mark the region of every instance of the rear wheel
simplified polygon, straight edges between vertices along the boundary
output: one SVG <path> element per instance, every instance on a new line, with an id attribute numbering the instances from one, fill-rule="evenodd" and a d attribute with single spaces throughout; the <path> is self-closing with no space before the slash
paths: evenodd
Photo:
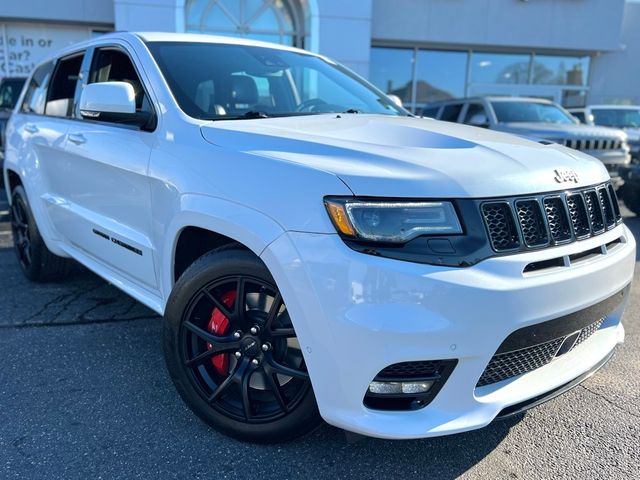
<path id="1" fill-rule="evenodd" d="M 224 433 L 242 440 L 268 443 L 289 440 L 310 431 L 321 422 L 303 355 L 287 310 L 281 295 L 264 264 L 252 252 L 226 249 L 205 254 L 181 276 L 170 297 L 164 319 L 163 336 L 166 362 L 171 376 L 182 398 L 203 420 Z"/>
<path id="2" fill-rule="evenodd" d="M 60 280 L 66 276 L 70 270 L 71 262 L 67 259 L 55 255 L 48 249 L 41 236 L 28 202 L 25 190 L 22 186 L 17 185 L 12 192 L 11 217 L 11 225 L 15 252 L 23 272 L 28 279 L 37 282 L 44 282 Z"/>

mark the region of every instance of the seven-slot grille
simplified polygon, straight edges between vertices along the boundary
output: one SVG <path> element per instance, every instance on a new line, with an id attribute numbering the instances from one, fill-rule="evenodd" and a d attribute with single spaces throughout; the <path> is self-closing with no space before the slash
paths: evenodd
<path id="1" fill-rule="evenodd" d="M 567 139 L 559 142 L 568 147 L 578 150 L 618 150 L 622 148 L 623 142 L 621 139 Z"/>
<path id="2" fill-rule="evenodd" d="M 602 185 L 564 192 L 511 199 L 485 201 L 481 206 L 481 212 L 488 231 L 492 248 L 497 252 L 504 252 L 562 244 L 591 237 L 614 227 L 622 221 L 615 192 L 610 183 Z"/>

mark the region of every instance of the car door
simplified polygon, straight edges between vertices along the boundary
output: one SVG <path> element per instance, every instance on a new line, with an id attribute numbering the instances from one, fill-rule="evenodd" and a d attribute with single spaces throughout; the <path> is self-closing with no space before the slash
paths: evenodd
<path id="1" fill-rule="evenodd" d="M 53 226 L 50 209 L 52 193 L 57 187 L 57 177 L 51 178 L 50 173 L 55 170 L 55 166 L 64 161 L 66 136 L 69 125 L 64 116 L 56 115 L 64 109 L 65 95 L 69 94 L 72 100 L 74 93 L 75 85 L 66 85 L 67 89 L 58 88 L 56 92 L 57 97 L 51 95 L 51 79 L 56 69 L 62 72 L 69 72 L 74 63 L 82 62 L 82 51 L 55 62 L 47 62 L 39 66 L 30 78 L 20 106 L 12 118 L 13 132 L 9 147 L 17 149 L 16 158 L 21 159 L 21 174 L 30 180 L 25 185 L 32 209 L 40 229 L 44 232 L 47 239 L 56 240 L 60 238 Z M 57 67 L 63 62 L 65 67 L 61 70 Z"/>
<path id="2" fill-rule="evenodd" d="M 73 121 L 67 133 L 65 163 L 66 181 L 59 183 L 65 206 L 61 209 L 65 218 L 60 220 L 59 228 L 73 245 L 86 254 L 126 278 L 155 292 L 158 284 L 154 267 L 150 235 L 151 229 L 150 188 L 147 175 L 150 155 L 154 140 L 154 121 L 142 128 L 130 124 L 83 119 L 76 104 Z M 92 83 L 111 81 L 126 81 L 134 86 L 138 111 L 149 111 L 151 119 L 155 119 L 148 92 L 130 55 L 122 45 L 111 45 L 93 49 L 83 66 L 83 82 Z"/>

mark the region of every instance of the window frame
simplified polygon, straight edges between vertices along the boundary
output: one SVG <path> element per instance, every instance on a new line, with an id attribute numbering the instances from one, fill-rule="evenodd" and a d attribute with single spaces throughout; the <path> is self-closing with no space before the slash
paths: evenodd
<path id="1" fill-rule="evenodd" d="M 45 60 L 36 66 L 33 71 L 27 78 L 27 83 L 30 83 L 37 69 L 48 63 L 52 64 L 51 74 L 46 83 L 45 108 L 42 113 L 28 112 L 21 109 L 28 89 L 24 87 L 18 102 L 20 107 L 16 112 L 20 114 L 33 115 L 60 120 L 92 123 L 131 130 L 151 133 L 157 130 L 160 118 L 155 98 L 150 92 L 154 92 L 145 84 L 146 77 L 141 74 L 142 70 L 136 62 L 131 54 L 123 44 L 112 42 L 101 44 L 94 44 L 72 52 Z M 91 67 L 93 63 L 95 51 L 102 48 L 116 48 L 122 50 L 129 58 L 136 71 L 149 102 L 154 120 L 152 124 L 153 128 L 145 129 L 132 125 L 88 119 L 83 118 L 79 113 L 80 98 L 82 91 L 87 84 Z M 73 99 L 72 115 L 63 117 L 46 114 L 46 102 L 49 96 L 49 88 L 59 65 L 60 61 L 80 54 L 84 54 Z"/>
<path id="2" fill-rule="evenodd" d="M 489 125 L 491 125 L 491 117 L 486 104 L 480 99 L 472 99 L 467 101 L 459 117 L 458 122 L 459 123 L 467 125 L 473 125 L 467 122 L 468 118 L 467 120 L 468 113 L 472 106 L 479 105 L 484 111 L 485 116 Z"/>
<path id="3" fill-rule="evenodd" d="M 465 110 L 467 102 L 463 101 L 452 101 L 442 105 L 438 115 L 438 119 L 444 121 L 455 123 L 459 123 L 461 116 Z M 451 120 L 442 120 L 442 116 L 448 107 L 460 107 L 457 115 L 455 119 Z"/>
<path id="4" fill-rule="evenodd" d="M 572 115 L 580 121 L 580 123 L 587 125 L 589 124 L 587 120 L 588 115 L 586 109 L 572 109 L 567 111 Z M 579 117 L 582 116 L 582 118 Z"/>
<path id="5" fill-rule="evenodd" d="M 45 106 L 43 116 L 51 118 L 69 120 L 74 119 L 75 110 L 81 89 L 80 87 L 83 82 L 83 66 L 86 61 L 89 51 L 88 47 L 80 50 L 54 58 L 55 65 L 47 85 L 47 91 L 45 99 Z M 71 116 L 62 116 L 50 115 L 46 113 L 46 105 L 49 101 L 51 90 L 52 82 L 56 75 L 60 67 L 61 62 L 82 55 L 83 57 L 78 74 L 74 91 L 74 95 L 71 99 L 72 103 Z"/>
<path id="6" fill-rule="evenodd" d="M 83 82 L 83 66 L 87 58 L 87 54 L 91 48 L 89 47 L 58 57 L 54 57 L 46 60 L 37 65 L 37 66 L 30 75 L 27 82 L 30 83 L 37 70 L 48 63 L 52 63 L 53 67 L 50 76 L 46 83 L 45 107 L 43 113 L 39 113 L 28 111 L 22 109 L 28 88 L 24 88 L 19 101 L 20 107 L 17 113 L 28 115 L 33 115 L 55 119 L 64 120 L 77 120 L 74 116 L 77 102 L 79 95 L 79 87 Z M 51 82 L 57 71 L 60 61 L 69 58 L 71 58 L 84 53 L 83 61 L 80 68 L 79 77 L 76 85 L 73 100 L 73 106 L 72 115 L 63 117 L 46 114 L 46 104 L 49 97 L 49 90 L 51 86 Z"/>
<path id="7" fill-rule="evenodd" d="M 147 85 L 139 67 L 131 54 L 126 47 L 118 43 L 110 42 L 108 43 L 93 45 L 87 48 L 87 52 L 81 66 L 80 79 L 75 98 L 72 119 L 77 121 L 138 131 L 151 133 L 157 130 L 159 122 L 158 110 L 155 104 L 154 98 L 150 92 L 152 91 Z M 135 71 L 148 102 L 151 110 L 151 117 L 148 128 L 139 127 L 135 125 L 114 122 L 88 118 L 84 118 L 80 113 L 80 98 L 83 90 L 89 83 L 94 65 L 97 60 L 99 51 L 105 49 L 113 49 L 118 50 L 128 57 Z"/>
<path id="8" fill-rule="evenodd" d="M 27 80 L 16 105 L 16 113 L 20 114 L 29 115 L 45 116 L 44 112 L 46 104 L 46 99 L 48 92 L 49 84 L 56 66 L 57 58 L 46 60 L 37 65 L 27 79 Z M 45 91 L 45 95 L 43 109 L 43 113 L 38 113 L 34 111 L 24 109 L 24 104 L 26 100 L 27 94 L 36 73 L 40 68 L 45 66 L 49 64 L 51 68 L 49 76 L 41 86 Z"/>

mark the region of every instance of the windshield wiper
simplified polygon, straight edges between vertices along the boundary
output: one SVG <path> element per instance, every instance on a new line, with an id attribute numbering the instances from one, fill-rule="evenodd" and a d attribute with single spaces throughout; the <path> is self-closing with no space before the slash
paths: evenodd
<path id="1" fill-rule="evenodd" d="M 245 118 L 249 119 L 258 118 L 269 118 L 269 116 L 267 113 L 260 111 L 249 111 L 237 118 Z"/>
<path id="2" fill-rule="evenodd" d="M 253 119 L 271 118 L 271 115 L 261 111 L 249 111 L 241 115 L 233 116 L 222 115 L 218 115 L 211 117 L 205 117 L 202 119 L 206 120 L 215 121 L 232 120 Z"/>
<path id="3" fill-rule="evenodd" d="M 350 108 L 346 110 L 341 113 L 350 114 L 357 114 L 362 113 L 361 111 L 355 108 Z"/>

